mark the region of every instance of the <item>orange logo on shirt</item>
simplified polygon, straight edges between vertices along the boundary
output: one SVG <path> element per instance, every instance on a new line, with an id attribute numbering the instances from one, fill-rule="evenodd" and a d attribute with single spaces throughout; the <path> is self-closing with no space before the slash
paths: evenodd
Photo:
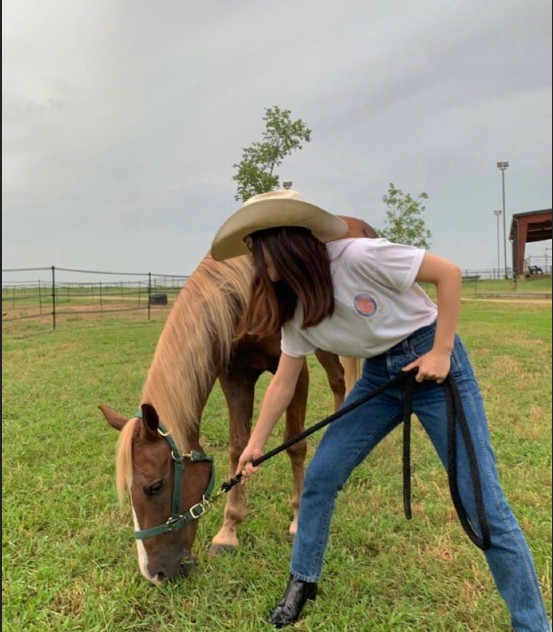
<path id="1" fill-rule="evenodd" d="M 354 301 L 354 307 L 356 312 L 360 315 L 366 317 L 372 317 L 376 313 L 378 308 L 376 300 L 373 297 L 366 293 L 362 293 L 355 296 Z"/>

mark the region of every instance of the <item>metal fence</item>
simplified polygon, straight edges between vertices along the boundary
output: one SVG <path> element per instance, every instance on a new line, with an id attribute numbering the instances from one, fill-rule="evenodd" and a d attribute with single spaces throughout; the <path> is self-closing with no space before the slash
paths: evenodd
<path id="1" fill-rule="evenodd" d="M 152 308 L 161 309 L 170 305 L 188 279 L 189 275 L 169 275 L 165 274 L 112 272 L 74 269 L 53 266 L 41 268 L 2 269 L 2 321 L 7 322 L 17 320 L 43 318 L 51 319 L 54 330 L 60 316 L 104 314 L 118 312 L 143 311 L 149 320 Z M 487 269 L 466 269 L 462 270 L 465 287 L 469 284 L 477 294 L 479 281 L 511 279 L 512 269 Z M 529 257 L 526 261 L 525 275 L 531 278 L 537 269 L 544 273 L 551 273 L 551 258 L 545 257 Z"/>
<path id="2" fill-rule="evenodd" d="M 141 310 L 150 318 L 152 307 L 161 307 L 170 305 L 170 299 L 175 297 L 189 277 L 185 275 L 162 275 L 149 272 L 143 273 L 102 272 L 89 270 L 79 270 L 52 266 L 48 268 L 2 269 L 2 322 L 41 317 L 51 318 L 54 330 L 59 317 L 80 314 L 92 314 Z"/>

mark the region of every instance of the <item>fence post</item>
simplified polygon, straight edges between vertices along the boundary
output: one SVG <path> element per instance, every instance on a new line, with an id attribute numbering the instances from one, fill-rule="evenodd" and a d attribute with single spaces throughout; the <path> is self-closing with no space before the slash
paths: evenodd
<path id="1" fill-rule="evenodd" d="M 148 320 L 150 320 L 150 314 L 151 306 L 150 308 L 151 298 L 151 272 L 148 272 L 148 290 L 147 295 L 148 293 L 147 300 L 147 304 Z"/>
<path id="2" fill-rule="evenodd" d="M 53 326 L 54 331 L 56 327 L 56 297 L 55 274 L 55 266 L 51 265 L 52 275 L 52 310 Z"/>

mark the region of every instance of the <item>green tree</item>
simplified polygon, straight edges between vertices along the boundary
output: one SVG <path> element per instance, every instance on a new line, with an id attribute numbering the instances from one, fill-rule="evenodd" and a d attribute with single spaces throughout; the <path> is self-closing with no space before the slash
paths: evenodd
<path id="1" fill-rule="evenodd" d="M 254 195 L 272 190 L 280 186 L 279 176 L 273 170 L 282 163 L 283 159 L 295 150 L 303 148 L 302 142 L 310 142 L 311 132 L 302 120 L 292 121 L 290 110 L 285 110 L 273 105 L 273 108 L 265 108 L 265 115 L 262 119 L 265 123 L 265 129 L 262 142 L 255 142 L 250 147 L 244 148 L 241 162 L 232 165 L 237 171 L 233 178 L 238 183 L 235 199 L 239 201 L 244 201 Z"/>
<path id="2" fill-rule="evenodd" d="M 405 194 L 392 183 L 390 182 L 388 192 L 382 199 L 387 206 L 385 229 L 379 230 L 380 235 L 395 243 L 412 245 L 420 248 L 429 249 L 432 235 L 421 216 L 425 209 L 422 201 L 428 199 L 427 193 L 423 192 L 415 199 L 409 194 Z"/>

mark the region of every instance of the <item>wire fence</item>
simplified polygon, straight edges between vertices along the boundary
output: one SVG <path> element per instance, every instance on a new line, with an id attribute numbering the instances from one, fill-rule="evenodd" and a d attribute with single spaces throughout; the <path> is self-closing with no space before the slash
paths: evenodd
<path id="1" fill-rule="evenodd" d="M 59 317 L 80 314 L 92 315 L 119 312 L 143 311 L 149 320 L 152 307 L 168 307 L 189 277 L 185 275 L 162 275 L 150 273 L 130 273 L 81 270 L 51 266 L 50 268 L 23 268 L 2 270 L 2 322 L 40 318 L 50 318 L 54 330 L 59 321 Z M 81 280 L 69 280 L 68 275 L 74 279 L 79 276 Z M 92 278 L 97 280 L 84 280 Z"/>
<path id="2" fill-rule="evenodd" d="M 165 274 L 85 270 L 52 266 L 40 268 L 24 268 L 2 269 L 2 323 L 27 319 L 50 319 L 54 330 L 60 321 L 60 317 L 142 311 L 149 321 L 152 309 L 168 309 L 188 279 L 189 275 L 171 275 Z M 464 287 L 476 294 L 485 280 L 511 282 L 512 269 L 494 268 L 475 270 L 463 270 Z M 551 273 L 551 257 L 528 257 L 525 263 L 525 277 L 531 280 Z"/>

